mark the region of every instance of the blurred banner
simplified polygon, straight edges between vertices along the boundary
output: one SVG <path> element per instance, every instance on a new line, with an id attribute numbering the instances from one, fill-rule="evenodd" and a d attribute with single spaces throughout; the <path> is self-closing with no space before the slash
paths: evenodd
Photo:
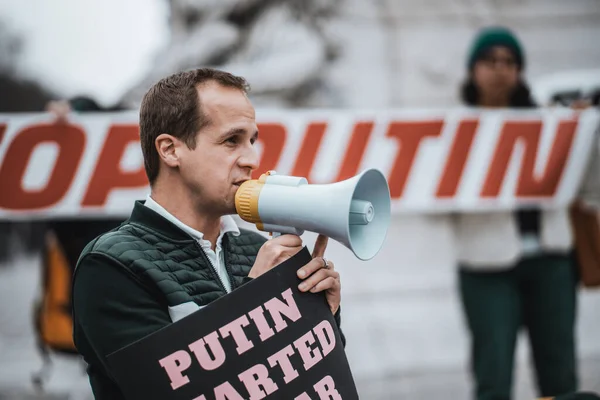
<path id="1" fill-rule="evenodd" d="M 321 110 L 258 110 L 260 166 L 255 175 L 274 169 L 280 174 L 307 177 L 311 183 L 330 183 L 348 178 L 367 168 L 378 168 L 388 177 L 394 212 L 438 212 L 510 209 L 520 204 L 531 203 L 550 208 L 568 206 L 577 192 L 596 142 L 600 113 L 596 110 L 577 112 L 567 109 L 484 111 L 461 109 L 445 110 L 361 111 Z M 62 216 L 129 216 L 134 200 L 144 198 L 149 190 L 140 147 L 136 112 L 107 114 L 71 114 L 67 123 L 55 123 L 50 114 L 0 114 L 0 219 L 41 219 Z"/>

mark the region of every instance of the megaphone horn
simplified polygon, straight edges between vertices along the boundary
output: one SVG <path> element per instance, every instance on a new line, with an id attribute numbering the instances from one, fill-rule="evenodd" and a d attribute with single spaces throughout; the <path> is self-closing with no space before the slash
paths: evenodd
<path id="1" fill-rule="evenodd" d="M 360 260 L 368 260 L 376 255 L 384 242 L 390 222 L 391 204 L 389 189 L 385 176 L 378 169 L 369 169 L 356 176 L 340 182 L 329 184 L 309 184 L 305 178 L 301 177 L 278 175 L 272 170 L 264 174 L 257 180 L 250 180 L 243 183 L 236 193 L 235 199 L 236 211 L 243 220 L 255 224 L 260 231 L 286 233 L 301 235 L 305 230 L 323 234 L 341 243 L 351 250 Z"/>

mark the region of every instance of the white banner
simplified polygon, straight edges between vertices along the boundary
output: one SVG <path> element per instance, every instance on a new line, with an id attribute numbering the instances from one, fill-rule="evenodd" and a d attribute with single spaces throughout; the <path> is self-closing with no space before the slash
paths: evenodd
<path id="1" fill-rule="evenodd" d="M 386 110 L 382 111 L 318 110 L 257 110 L 260 136 L 257 144 L 261 157 L 261 166 L 255 176 L 267 170 L 275 170 L 280 174 L 307 177 L 311 183 L 331 183 L 351 177 L 366 168 L 378 168 L 388 177 L 394 212 L 428 212 L 477 211 L 514 208 L 518 204 L 531 203 L 550 208 L 567 206 L 576 194 L 589 159 L 600 119 L 600 113 L 595 110 L 577 112 L 566 109 L 523 111 L 508 110 L 483 112 L 461 109 L 446 110 Z M 149 191 L 140 148 L 136 111 L 127 113 L 70 115 L 68 124 L 55 124 L 50 114 L 0 114 L 0 219 L 34 219 L 61 216 L 103 215 L 128 216 L 134 200 L 144 198 Z"/>

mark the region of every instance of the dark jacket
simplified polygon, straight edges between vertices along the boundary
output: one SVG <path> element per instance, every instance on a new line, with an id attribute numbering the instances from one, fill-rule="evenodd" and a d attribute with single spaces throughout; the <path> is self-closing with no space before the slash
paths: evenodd
<path id="1" fill-rule="evenodd" d="M 102 235 L 86 246 L 79 259 L 73 279 L 73 298 L 74 340 L 76 347 L 87 363 L 90 383 L 96 399 L 107 399 L 116 400 L 124 398 L 112 376 L 106 362 L 106 356 L 170 324 L 171 319 L 167 308 L 191 301 L 200 306 L 206 305 L 227 293 L 217 274 L 199 243 L 185 232 L 140 202 L 136 202 L 131 217 L 116 229 Z M 260 248 L 266 240 L 261 234 L 240 229 L 240 236 L 226 233 L 222 241 L 226 268 L 233 291 L 249 280 L 248 274 L 253 265 Z M 339 326 L 339 312 L 336 319 Z"/>

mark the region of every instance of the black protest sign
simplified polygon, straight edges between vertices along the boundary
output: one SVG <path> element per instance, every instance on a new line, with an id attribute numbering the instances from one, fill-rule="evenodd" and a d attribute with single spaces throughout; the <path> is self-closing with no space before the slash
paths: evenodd
<path id="1" fill-rule="evenodd" d="M 108 356 L 111 371 L 128 399 L 243 400 L 275 399 L 296 400 L 337 400 L 359 399 L 337 326 L 323 294 L 303 293 L 298 290 L 297 270 L 312 259 L 305 247 L 300 253 L 265 274 L 192 314 L 147 337 Z"/>

